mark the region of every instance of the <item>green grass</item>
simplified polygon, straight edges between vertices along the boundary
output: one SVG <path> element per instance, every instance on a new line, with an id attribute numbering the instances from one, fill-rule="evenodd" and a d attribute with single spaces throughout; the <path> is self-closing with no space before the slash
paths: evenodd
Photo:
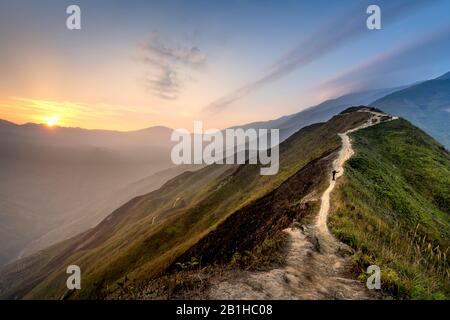
<path id="1" fill-rule="evenodd" d="M 368 113 L 357 112 L 335 117 L 325 124 L 314 125 L 303 129 L 282 143 L 280 147 L 280 172 L 273 176 L 261 176 L 258 165 L 227 166 L 221 165 L 212 165 L 191 173 L 185 173 L 173 179 L 158 190 L 129 202 L 117 210 L 99 225 L 90 231 L 67 241 L 51 262 L 39 260 L 29 267 L 26 274 L 20 274 L 20 285 L 16 286 L 19 275 L 12 272 L 8 276 L 7 290 L 1 297 L 49 298 L 58 299 L 66 292 L 65 283 L 67 276 L 65 266 L 72 264 L 79 265 L 82 271 L 82 290 L 75 292 L 70 298 L 101 298 L 103 287 L 111 291 L 119 287 L 126 277 L 132 283 L 145 283 L 164 273 L 167 268 L 179 257 L 212 231 L 220 227 L 225 220 L 239 210 L 253 203 L 279 187 L 288 179 L 314 159 L 339 147 L 340 141 L 337 134 L 362 123 L 368 118 Z M 39 276 L 40 281 L 29 289 L 24 289 L 22 283 L 32 283 Z M 156 216 L 156 223 L 151 223 Z"/>
<path id="2" fill-rule="evenodd" d="M 333 197 L 332 202 L 334 206 L 330 218 L 330 226 L 334 234 L 341 240 L 355 249 L 354 259 L 356 271 L 363 281 L 366 276 L 365 271 L 368 265 L 375 264 L 381 268 L 383 290 L 399 298 L 410 299 L 450 299 L 449 279 L 450 274 L 448 249 L 450 242 L 450 157 L 447 151 L 424 133 L 404 120 L 400 119 L 358 131 L 351 135 L 356 153 L 346 164 L 345 175 Z"/>

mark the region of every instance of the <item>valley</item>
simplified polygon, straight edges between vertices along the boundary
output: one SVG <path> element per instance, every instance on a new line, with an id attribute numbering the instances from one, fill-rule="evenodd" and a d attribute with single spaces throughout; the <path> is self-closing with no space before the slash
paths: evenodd
<path id="1" fill-rule="evenodd" d="M 10 298 L 130 299 L 195 298 L 284 298 L 326 299 L 373 298 L 373 293 L 367 291 L 362 282 L 367 265 L 375 263 L 401 275 L 402 271 L 391 265 L 370 260 L 379 253 L 368 253 L 346 235 L 346 220 L 342 220 L 339 205 L 352 206 L 345 200 L 336 200 L 336 196 L 347 186 L 349 165 L 356 156 L 361 156 L 359 138 L 356 148 L 352 141 L 363 133 L 377 129 L 377 137 L 383 137 L 385 130 L 394 126 L 399 133 L 409 129 L 412 147 L 426 135 L 401 119 L 385 122 L 391 117 L 380 114 L 377 110 L 360 107 L 347 109 L 327 122 L 305 127 L 280 144 L 280 173 L 274 176 L 260 176 L 258 165 L 211 165 L 196 171 L 187 171 L 165 183 L 161 188 L 146 195 L 135 198 L 115 211 L 93 229 L 2 269 L 0 280 L 0 296 Z M 427 216 L 418 217 L 416 222 L 426 227 L 421 233 L 434 236 L 443 250 L 447 248 L 448 212 L 444 214 L 448 197 L 442 194 L 439 199 L 439 229 L 427 222 Z M 429 163 L 429 167 L 439 171 L 440 190 L 444 190 L 450 176 L 449 153 L 428 138 L 429 143 L 422 150 L 443 158 Z M 83 289 L 70 294 L 64 289 L 66 264 L 79 264 L 83 275 Z M 388 277 L 382 291 L 384 295 L 398 295 Z M 338 172 L 338 181 L 332 181 L 330 175 L 333 168 Z M 379 217 L 389 224 L 398 223 L 390 217 Z M 445 293 L 446 289 L 428 288 Z M 401 294 L 411 295 L 413 291 L 406 291 Z M 391 157 L 397 154 L 394 148 Z M 359 260 L 364 253 L 364 262 Z"/>

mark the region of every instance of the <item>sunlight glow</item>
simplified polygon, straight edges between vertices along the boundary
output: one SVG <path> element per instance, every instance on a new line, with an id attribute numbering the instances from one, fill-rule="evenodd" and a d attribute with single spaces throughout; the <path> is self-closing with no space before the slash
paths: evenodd
<path id="1" fill-rule="evenodd" d="M 52 116 L 44 117 L 44 119 L 49 127 L 52 127 L 57 124 L 60 119 L 60 116 L 58 115 L 54 115 Z"/>

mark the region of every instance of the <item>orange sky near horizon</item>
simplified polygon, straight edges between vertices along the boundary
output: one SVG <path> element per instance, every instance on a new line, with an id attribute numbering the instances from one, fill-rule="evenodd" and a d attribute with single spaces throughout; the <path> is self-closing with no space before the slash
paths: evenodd
<path id="1" fill-rule="evenodd" d="M 29 123 L 46 124 L 50 122 L 57 126 L 66 127 L 78 127 L 86 129 L 92 129 L 122 131 L 132 131 L 146 128 L 154 126 L 166 126 L 174 129 L 183 128 L 192 131 L 192 124 L 194 120 L 203 120 L 205 123 L 205 129 L 213 129 L 211 128 L 223 129 L 232 126 L 260 120 L 271 120 L 276 118 L 268 116 L 255 119 L 253 112 L 239 112 L 235 114 L 227 113 L 227 117 L 221 121 L 209 120 L 198 115 L 186 113 L 175 116 L 168 116 L 166 112 L 150 111 L 143 111 L 143 108 L 100 103 L 94 104 L 40 100 L 16 97 L 18 98 L 6 99 L 0 100 L 0 119 L 12 122 L 19 125 Z M 221 118 L 219 113 L 215 118 Z"/>
<path id="2" fill-rule="evenodd" d="M 219 129 L 260 121 L 271 120 L 298 112 L 331 98 L 356 91 L 395 87 L 433 78 L 449 71 L 450 62 L 448 48 L 450 41 L 449 0 L 425 6 L 425 1 L 409 10 L 401 9 L 409 0 L 383 1 L 384 9 L 394 17 L 384 23 L 381 31 L 369 30 L 364 22 L 367 14 L 365 5 L 330 1 L 288 1 L 282 5 L 275 1 L 263 5 L 258 1 L 247 1 L 237 4 L 231 1 L 199 1 L 194 4 L 186 1 L 138 1 L 131 5 L 125 2 L 105 1 L 80 1 L 83 22 L 81 30 L 68 30 L 65 21 L 67 17 L 65 7 L 59 0 L 0 2 L 0 118 L 19 124 L 51 122 L 58 126 L 128 131 L 157 126 L 192 130 L 194 120 L 203 120 L 204 128 Z"/>
<path id="3" fill-rule="evenodd" d="M 156 113 L 148 112 L 145 113 L 134 108 L 98 103 L 100 104 L 91 104 L 38 100 L 23 98 L 14 98 L 6 100 L 0 102 L 0 118 L 18 124 L 30 123 L 46 124 L 51 117 L 57 117 L 57 121 L 53 124 L 63 127 L 79 127 L 87 129 L 102 129 L 107 130 L 130 131 L 161 124 L 158 122 L 160 118 Z"/>

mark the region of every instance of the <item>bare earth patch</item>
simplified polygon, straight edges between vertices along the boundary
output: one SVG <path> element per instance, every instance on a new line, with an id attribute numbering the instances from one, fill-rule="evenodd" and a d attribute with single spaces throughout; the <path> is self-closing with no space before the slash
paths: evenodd
<path id="1" fill-rule="evenodd" d="M 364 284 L 354 279 L 350 273 L 352 263 L 346 253 L 351 249 L 333 237 L 329 230 L 327 225 L 330 203 L 330 195 L 337 183 L 330 178 L 329 186 L 322 195 L 320 210 L 314 222 L 307 226 L 303 226 L 297 223 L 284 230 L 289 236 L 288 252 L 286 264 L 282 267 L 263 272 L 241 271 L 230 272 L 223 277 L 211 279 L 211 285 L 207 294 L 209 299 L 373 299 L 377 296 L 369 291 Z M 354 153 L 348 134 L 355 131 L 377 124 L 384 120 L 394 120 L 396 117 L 388 117 L 383 113 L 371 112 L 372 116 L 367 122 L 360 126 L 341 134 L 342 146 L 337 157 L 333 163 L 333 169 L 338 171 L 336 178 L 342 176 L 345 163 Z"/>

